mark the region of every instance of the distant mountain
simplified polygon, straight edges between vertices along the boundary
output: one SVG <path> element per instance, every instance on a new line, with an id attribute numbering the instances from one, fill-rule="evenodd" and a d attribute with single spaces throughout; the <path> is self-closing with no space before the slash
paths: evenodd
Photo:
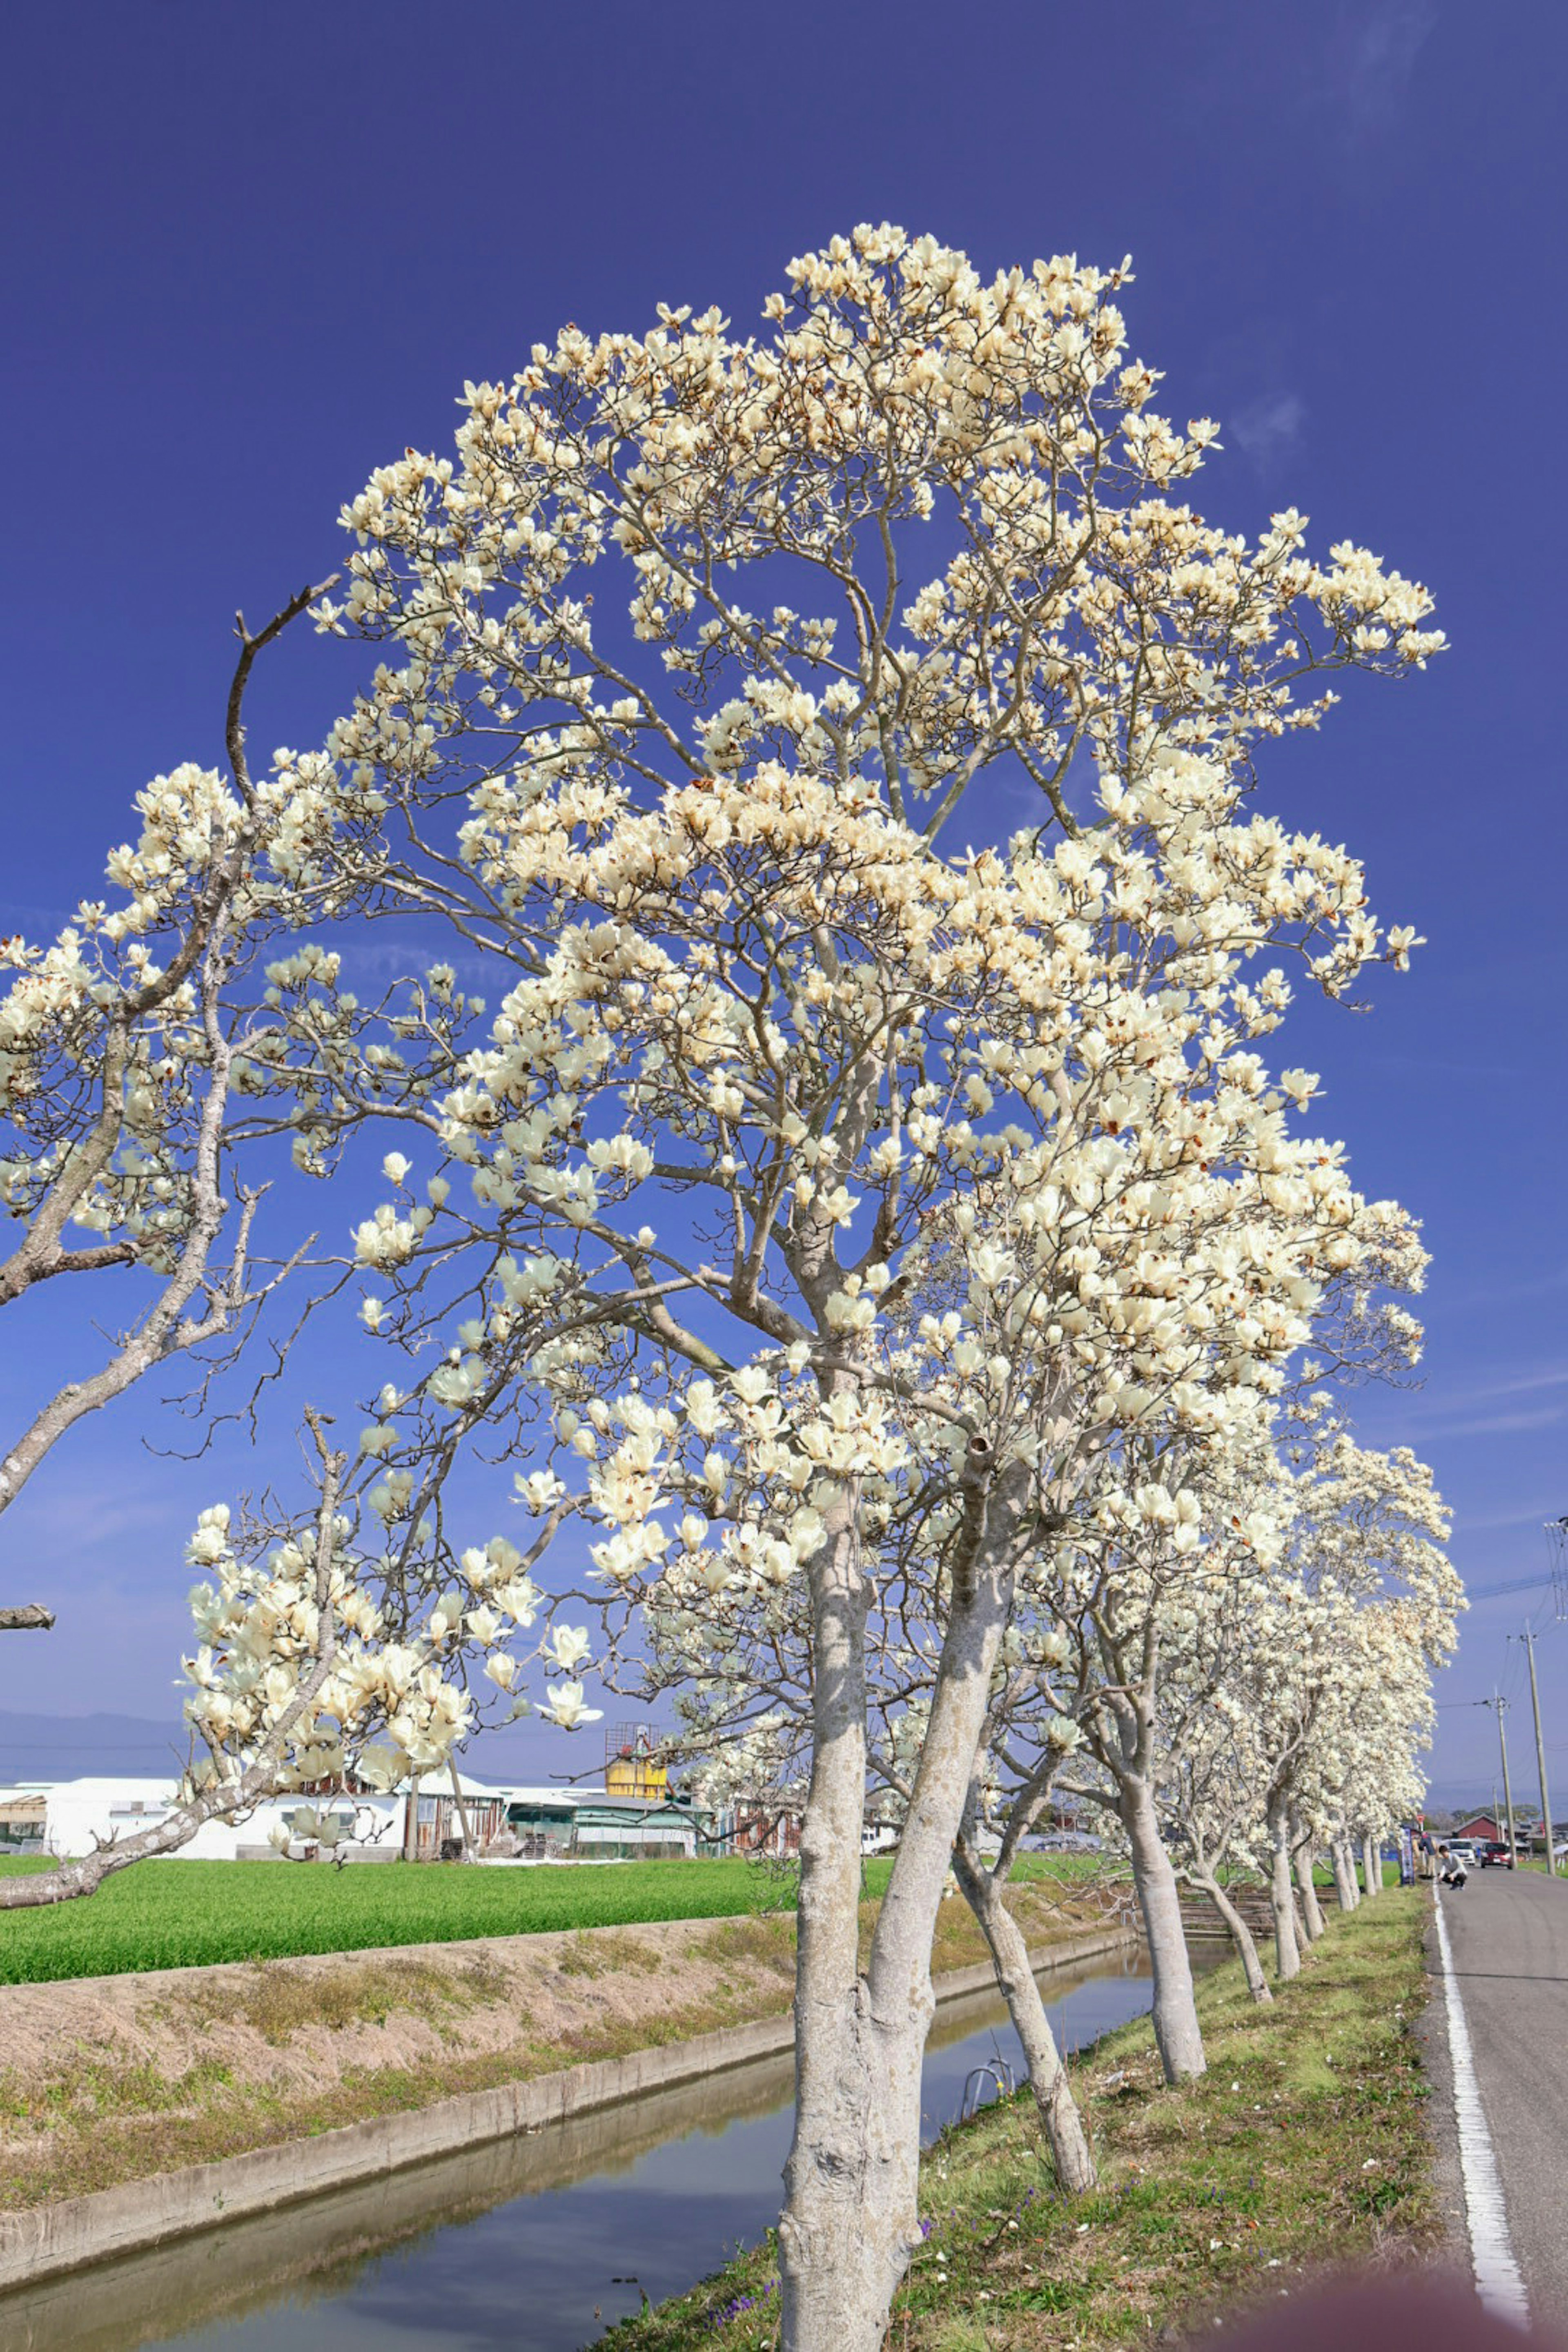
<path id="1" fill-rule="evenodd" d="M 0 1785 L 37 1780 L 58 1780 L 98 1776 L 155 1778 L 177 1769 L 188 1752 L 185 1734 L 177 1717 L 166 1722 L 105 1711 L 83 1716 L 46 1715 L 0 1709 Z"/>

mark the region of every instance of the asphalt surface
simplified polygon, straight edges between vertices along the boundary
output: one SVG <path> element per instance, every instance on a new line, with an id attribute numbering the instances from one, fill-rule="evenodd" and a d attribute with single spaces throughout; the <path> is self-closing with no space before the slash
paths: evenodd
<path id="1" fill-rule="evenodd" d="M 1568 2333 L 1568 1880 L 1548 1880 L 1542 1873 L 1472 1870 L 1462 1891 L 1443 1891 L 1444 1913 L 1485 2114 L 1496 2152 L 1514 2255 L 1525 2283 L 1533 2323 Z"/>

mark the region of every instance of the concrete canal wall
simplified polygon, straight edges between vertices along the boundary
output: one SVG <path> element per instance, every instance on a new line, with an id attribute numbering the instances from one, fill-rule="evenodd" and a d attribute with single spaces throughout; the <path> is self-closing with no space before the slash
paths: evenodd
<path id="1" fill-rule="evenodd" d="M 794 2044 L 793 2021 L 787 2014 L 467 2095 L 163 2174 L 92 2194 L 0 2214 L 0 2292 L 367 2181 L 473 2146 L 518 2135 L 788 2052 Z M 1124 1928 L 1095 1930 L 1038 1950 L 1030 1957 L 1037 1969 L 1067 1966 L 1127 1948 L 1136 1939 Z M 939 2003 L 985 1990 L 994 1983 L 989 1961 L 949 1972 L 934 1980 Z"/>

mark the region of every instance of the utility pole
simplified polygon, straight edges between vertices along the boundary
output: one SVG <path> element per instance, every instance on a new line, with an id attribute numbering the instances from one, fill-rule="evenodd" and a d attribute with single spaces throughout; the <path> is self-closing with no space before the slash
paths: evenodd
<path id="1" fill-rule="evenodd" d="M 1504 1718 L 1506 1704 L 1494 1687 L 1494 1701 L 1499 1723 L 1502 1779 L 1511 1866 L 1517 1867 L 1517 1849 L 1514 1817 L 1510 1781 Z"/>
<path id="2" fill-rule="evenodd" d="M 1527 1622 L 1523 1638 L 1527 1650 L 1536 1747 L 1546 1871 L 1548 1875 L 1555 1875 L 1552 1828 L 1549 1797 L 1546 1762 L 1531 1631 Z"/>

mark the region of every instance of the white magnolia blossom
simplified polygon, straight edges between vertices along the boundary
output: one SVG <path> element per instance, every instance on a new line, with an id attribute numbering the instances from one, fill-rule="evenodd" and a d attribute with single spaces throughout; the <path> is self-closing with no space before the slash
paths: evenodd
<path id="1" fill-rule="evenodd" d="M 426 1606 L 417 1596 L 442 1573 L 440 1552 L 415 1535 L 391 1551 L 368 1551 L 358 1538 L 353 1508 L 335 1510 L 313 1530 L 236 1543 L 231 1510 L 221 1504 L 201 1513 L 186 1558 L 209 1575 L 190 1595 L 198 1646 L 184 1664 L 190 1688 L 184 1708 L 202 1758 L 193 1787 L 243 1781 L 263 1758 L 269 1789 L 384 1783 L 442 1769 L 479 1721 L 470 1679 L 476 1673 L 510 1700 L 513 1717 L 531 1710 L 519 1681 L 532 1658 L 557 1668 L 584 1664 L 592 1649 L 585 1628 L 561 1625 L 520 1651 L 517 1637 L 534 1622 L 542 1601 L 515 1548 L 503 1537 L 466 1549 L 460 1562 L 461 1585 L 437 1590 Z M 576 1682 L 549 1691 L 547 1711 L 564 1728 L 595 1719 Z"/>

